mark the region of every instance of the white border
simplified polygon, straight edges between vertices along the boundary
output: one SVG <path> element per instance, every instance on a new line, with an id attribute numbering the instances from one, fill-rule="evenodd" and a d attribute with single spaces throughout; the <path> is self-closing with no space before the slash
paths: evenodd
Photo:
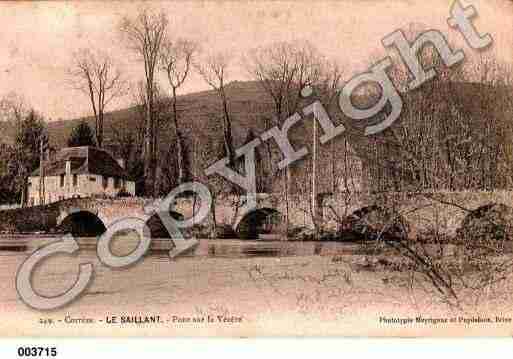
<path id="1" fill-rule="evenodd" d="M 0 358 L 18 358 L 17 348 L 21 346 L 57 346 L 57 358 L 89 359 L 118 358 L 153 358 L 161 357 L 174 358 L 181 355 L 188 359 L 197 358 L 232 358 L 243 359 L 282 358 L 286 359 L 307 358 L 360 358 L 364 357 L 381 358 L 432 359 L 436 356 L 455 358 L 490 358 L 513 354 L 513 347 L 511 339 L 477 338 L 455 339 L 362 339 L 309 338 L 229 339 L 201 339 L 197 338 L 177 339 L 142 339 L 138 338 L 116 339 L 93 338 L 87 339 L 73 339 L 53 338 L 49 339 L 33 338 L 0 340 Z"/>

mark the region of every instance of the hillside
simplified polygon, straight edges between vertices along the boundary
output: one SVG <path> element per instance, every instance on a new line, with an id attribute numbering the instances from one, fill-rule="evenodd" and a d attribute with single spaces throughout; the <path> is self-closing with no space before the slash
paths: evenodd
<path id="1" fill-rule="evenodd" d="M 203 91 L 178 97 L 179 120 L 189 152 L 194 174 L 199 176 L 207 166 L 222 156 L 222 119 L 221 103 L 215 91 Z M 489 100 L 493 89 L 483 85 L 472 83 L 452 83 L 433 92 L 428 87 L 402 96 L 404 101 L 403 119 L 418 118 L 424 123 L 425 113 L 436 113 L 432 106 L 442 107 L 448 96 L 457 102 L 463 111 L 472 114 L 474 126 L 486 119 L 484 113 L 490 104 L 485 102 Z M 240 82 L 236 81 L 227 85 L 226 89 L 232 120 L 233 137 L 236 146 L 242 144 L 250 129 L 257 135 L 270 128 L 272 115 L 272 102 L 257 82 Z M 118 132 L 133 132 L 143 128 L 143 118 L 140 107 L 132 107 L 105 114 L 105 146 L 116 153 L 114 130 Z M 346 150 L 343 135 L 335 141 L 335 146 L 320 146 L 318 156 L 319 190 L 330 190 L 330 184 L 333 179 L 332 159 L 335 158 L 338 177 L 343 169 L 342 159 Z M 49 123 L 50 141 L 55 148 L 66 147 L 66 142 L 72 130 L 80 121 L 85 120 L 94 128 L 94 118 L 88 117 Z M 368 159 L 370 138 L 363 136 L 362 126 L 353 121 L 344 121 L 347 129 L 345 133 L 351 146 L 363 160 Z M 174 155 L 173 131 L 169 121 L 165 120 L 159 133 L 159 150 L 163 164 L 170 164 Z M 290 135 L 296 148 L 302 145 L 311 146 L 312 121 L 304 121 L 292 129 Z M 309 177 L 311 156 L 307 156 L 303 162 L 295 164 L 291 170 L 295 177 Z M 260 146 L 261 156 L 268 167 L 268 153 L 274 146 Z M 6 128 L 0 133 L 0 138 L 9 139 L 12 143 L 13 133 L 11 128 Z M 296 178 L 301 192 L 307 190 L 308 180 Z M 338 122 L 342 116 L 339 110 L 332 112 L 333 121 Z M 271 177 L 269 181 L 274 184 L 279 182 Z"/>
<path id="2" fill-rule="evenodd" d="M 259 118 L 266 115 L 265 109 L 269 109 L 270 100 L 256 82 L 239 82 L 235 81 L 226 86 L 226 90 L 229 100 L 230 111 L 232 115 L 234 136 L 235 140 L 239 141 L 241 136 L 245 134 L 248 128 L 261 129 Z M 179 113 L 179 120 L 184 129 L 186 135 L 194 132 L 196 136 L 211 135 L 213 130 L 220 129 L 220 122 L 214 120 L 221 117 L 221 104 L 215 91 L 203 91 L 179 96 L 177 105 Z M 107 144 L 112 138 L 111 128 L 115 126 L 118 130 L 129 129 L 135 129 L 141 126 L 143 120 L 138 107 L 129 108 L 110 112 L 105 114 L 105 123 L 104 130 Z M 94 129 L 94 117 L 76 119 L 53 122 L 49 124 L 52 145 L 58 148 L 65 146 L 72 129 L 82 120 L 86 120 Z M 163 123 L 164 130 L 161 134 L 163 140 L 168 133 Z"/>
<path id="3" fill-rule="evenodd" d="M 260 123 L 261 117 L 268 115 L 270 100 L 256 82 L 241 82 L 235 81 L 226 86 L 233 123 L 234 140 L 238 143 L 247 131 L 248 128 L 261 129 Z M 193 133 L 200 137 L 204 135 L 212 136 L 212 130 L 219 130 L 221 123 L 215 119 L 221 119 L 221 104 L 215 91 L 203 91 L 195 93 L 178 96 L 178 102 L 179 120 L 186 135 Z M 104 123 L 105 141 L 108 145 L 113 139 L 112 127 L 120 131 L 130 131 L 142 127 L 143 119 L 139 107 L 135 106 L 106 113 Z M 73 128 L 84 119 L 94 130 L 94 117 L 90 117 L 53 121 L 48 124 L 51 145 L 57 149 L 64 147 Z M 15 135 L 13 126 L 9 123 L 3 123 L 3 128 L 0 132 L 0 142 L 12 143 Z M 165 121 L 160 135 L 165 142 L 169 129 Z"/>

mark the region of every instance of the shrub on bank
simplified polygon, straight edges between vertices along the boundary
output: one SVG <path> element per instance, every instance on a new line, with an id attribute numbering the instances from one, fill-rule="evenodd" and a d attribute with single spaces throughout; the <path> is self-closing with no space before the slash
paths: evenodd
<path id="1" fill-rule="evenodd" d="M 11 233 L 49 232 L 55 228 L 57 224 L 57 219 L 59 215 L 59 208 L 58 204 L 54 203 L 53 204 L 6 210 L 0 211 L 0 232 Z"/>
<path id="2" fill-rule="evenodd" d="M 461 240 L 483 241 L 490 240 L 511 240 L 511 224 L 513 220 L 513 208 L 499 203 L 490 203 L 474 210 L 467 214 L 457 232 L 457 238 Z"/>

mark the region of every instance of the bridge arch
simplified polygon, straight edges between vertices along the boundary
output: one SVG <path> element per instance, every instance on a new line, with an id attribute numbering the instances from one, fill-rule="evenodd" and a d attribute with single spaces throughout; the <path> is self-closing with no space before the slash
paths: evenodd
<path id="1" fill-rule="evenodd" d="M 258 239 L 259 234 L 266 234 L 271 233 L 277 229 L 279 225 L 281 225 L 283 221 L 281 212 L 276 209 L 268 207 L 263 207 L 248 212 L 241 218 L 235 226 L 235 231 L 240 239 Z"/>
<path id="2" fill-rule="evenodd" d="M 69 233 L 73 235 L 73 237 L 98 237 L 106 231 L 106 227 L 104 223 L 95 213 L 85 210 L 78 210 L 70 213 L 58 223 L 57 232 Z"/>

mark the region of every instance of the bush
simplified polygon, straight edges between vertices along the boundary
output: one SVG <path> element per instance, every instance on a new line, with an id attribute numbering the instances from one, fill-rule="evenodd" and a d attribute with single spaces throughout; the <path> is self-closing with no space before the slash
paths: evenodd
<path id="1" fill-rule="evenodd" d="M 384 209 L 376 205 L 365 207 L 354 212 L 347 218 L 342 227 L 342 231 L 347 235 L 352 236 L 356 239 L 365 240 L 374 240 L 378 239 L 391 240 L 401 240 L 408 237 L 409 227 L 404 218 L 398 214 L 392 211 Z"/>
<path id="2" fill-rule="evenodd" d="M 218 224 L 215 229 L 214 238 L 225 239 L 229 239 L 238 238 L 237 234 L 230 225 L 224 224 Z"/>
<path id="3" fill-rule="evenodd" d="M 457 237 L 461 240 L 483 241 L 490 240 L 509 240 L 511 239 L 509 227 L 513 217 L 513 209 L 503 204 L 492 203 L 480 207 L 466 215 L 461 225 L 457 230 Z"/>
<path id="4" fill-rule="evenodd" d="M 57 222 L 57 218 L 59 214 L 59 206 L 55 204 L 30 207 L 0 211 L 0 231 L 11 233 L 15 232 L 18 233 L 37 232 L 42 231 L 47 232 L 56 227 Z"/>

